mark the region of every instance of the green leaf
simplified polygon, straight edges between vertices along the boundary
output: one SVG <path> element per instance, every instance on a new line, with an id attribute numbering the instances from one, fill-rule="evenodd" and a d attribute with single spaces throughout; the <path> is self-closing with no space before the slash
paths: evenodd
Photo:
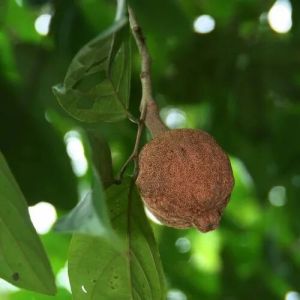
<path id="1" fill-rule="evenodd" d="M 40 43 L 42 37 L 38 34 L 33 25 L 38 15 L 35 11 L 31 10 L 24 5 L 20 6 L 16 1 L 0 1 L 4 2 L 4 6 L 5 7 L 0 7 L 3 12 L 4 12 L 3 17 L 1 20 L 4 24 L 3 28 L 7 27 L 8 28 L 13 28 L 15 36 L 15 38 L 24 42 Z"/>
<path id="2" fill-rule="evenodd" d="M 54 278 L 48 259 L 38 236 L 30 220 L 28 210 L 25 199 L 12 174 L 1 152 L 0 153 L 0 277 L 13 284 L 19 287 L 50 295 L 55 294 L 56 290 Z"/>
<path id="3" fill-rule="evenodd" d="M 107 121 L 108 122 L 117 121 L 125 118 L 128 114 L 130 87 L 131 65 L 131 59 L 128 21 L 125 16 L 120 16 L 110 28 L 84 46 L 77 54 L 72 61 L 70 65 L 63 83 L 53 87 L 53 91 L 62 107 L 71 115 L 80 121 L 89 122 Z"/>
<path id="4" fill-rule="evenodd" d="M 76 232 L 91 235 L 101 236 L 105 236 L 113 234 L 107 210 L 105 193 L 104 193 L 101 181 L 96 170 L 93 168 L 93 179 L 92 190 L 87 193 L 86 195 L 70 213 L 63 217 L 56 223 L 55 228 L 56 231 L 73 233 Z"/>
<path id="5" fill-rule="evenodd" d="M 51 296 L 38 295 L 32 292 L 24 291 L 20 291 L 9 295 L 8 298 L 4 298 L 4 299 L 13 300 L 53 300 L 54 298 Z M 67 290 L 63 289 L 58 289 L 58 291 L 56 295 L 55 294 L 55 300 L 69 300 L 71 299 L 71 295 L 70 294 Z"/>
<path id="6" fill-rule="evenodd" d="M 89 130 L 87 133 L 89 148 L 89 156 L 93 162 L 96 169 L 100 175 L 103 185 L 105 188 L 111 185 L 114 181 L 113 169 L 111 151 L 110 147 L 106 140 L 103 138 L 101 134 L 93 130 Z"/>
<path id="7" fill-rule="evenodd" d="M 116 300 L 120 299 L 125 300 L 165 300 L 165 295 L 164 278 L 159 256 L 154 237 L 150 226 L 145 215 L 142 202 L 135 189 L 128 181 L 120 185 L 115 185 L 110 187 L 107 191 L 108 204 L 113 227 L 126 246 L 122 248 L 118 249 L 109 242 L 101 238 L 81 235 L 74 235 L 71 243 L 69 257 L 69 274 L 74 300 L 96 300 L 101 299 L 112 300 Z"/>

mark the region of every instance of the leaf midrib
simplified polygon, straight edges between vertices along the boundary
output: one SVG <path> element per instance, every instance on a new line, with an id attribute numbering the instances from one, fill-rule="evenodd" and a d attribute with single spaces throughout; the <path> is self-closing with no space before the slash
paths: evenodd
<path id="1" fill-rule="evenodd" d="M 115 96 L 115 97 L 120 104 L 124 111 L 128 114 L 127 108 L 121 100 L 117 90 L 116 89 L 114 85 L 113 80 L 109 71 L 110 71 L 109 68 L 110 64 L 108 62 L 106 73 L 108 79 L 111 84 L 113 92 Z M 110 51 L 108 57 L 109 58 L 108 61 L 109 62 L 111 58 L 113 46 L 115 41 L 115 38 L 117 33 L 114 33 L 113 36 L 112 40 L 111 45 Z M 122 73 L 125 71 L 122 71 L 121 74 L 122 77 Z M 120 46 L 119 50 L 121 48 Z M 112 64 L 114 63 L 113 61 Z"/>

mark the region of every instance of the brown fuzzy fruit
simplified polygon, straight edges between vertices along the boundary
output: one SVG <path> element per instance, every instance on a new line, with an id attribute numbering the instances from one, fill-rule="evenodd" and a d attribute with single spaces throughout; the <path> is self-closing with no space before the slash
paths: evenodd
<path id="1" fill-rule="evenodd" d="M 163 223 L 171 227 L 180 228 L 196 227 L 201 231 L 206 232 L 214 229 L 218 226 L 222 212 L 228 202 L 234 184 L 234 180 L 230 163 L 227 156 L 213 138 L 207 133 L 199 130 L 187 129 L 177 129 L 175 130 L 168 130 L 161 133 L 144 146 L 139 156 L 139 174 L 136 182 L 144 202 L 148 209 Z"/>

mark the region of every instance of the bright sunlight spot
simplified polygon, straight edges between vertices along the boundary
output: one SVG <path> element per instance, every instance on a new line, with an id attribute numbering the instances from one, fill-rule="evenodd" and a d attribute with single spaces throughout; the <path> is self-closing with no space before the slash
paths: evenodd
<path id="1" fill-rule="evenodd" d="M 49 232 L 52 226 L 55 222 L 57 219 L 57 214 L 55 208 L 52 204 L 45 202 L 40 202 L 35 205 L 29 207 L 29 212 L 31 220 L 36 230 L 39 234 L 45 234 Z"/>
<path id="2" fill-rule="evenodd" d="M 36 31 L 41 35 L 45 36 L 48 34 L 51 20 L 52 16 L 49 14 L 41 14 L 35 21 L 34 26 Z"/>
<path id="3" fill-rule="evenodd" d="M 67 290 L 71 293 L 71 288 L 68 275 L 68 272 L 67 263 L 63 268 L 59 270 L 56 276 L 56 282 L 57 286 L 63 288 Z"/>
<path id="4" fill-rule="evenodd" d="M 268 197 L 271 204 L 275 206 L 280 207 L 285 205 L 287 199 L 286 198 L 286 188 L 282 186 L 273 186 L 269 192 Z"/>
<path id="5" fill-rule="evenodd" d="M 76 130 L 72 130 L 72 131 L 67 132 L 64 137 L 64 140 L 66 144 L 68 154 L 71 159 L 71 162 L 73 170 L 76 176 L 80 177 L 85 175 L 88 169 L 88 164 L 87 160 L 85 156 L 84 149 L 82 142 L 80 133 Z"/>
<path id="6" fill-rule="evenodd" d="M 271 28 L 275 31 L 279 33 L 286 33 L 291 29 L 292 25 L 292 8 L 291 3 L 287 0 L 277 0 L 271 8 L 268 14 L 268 21 Z"/>
<path id="7" fill-rule="evenodd" d="M 177 108 L 174 108 L 166 107 L 162 109 L 160 114 L 161 114 L 162 119 L 163 119 L 168 127 L 172 129 L 181 128 L 185 127 L 186 125 L 186 116 L 185 112 Z"/>
<path id="8" fill-rule="evenodd" d="M 171 289 L 170 291 L 169 289 L 167 296 L 167 300 L 187 300 L 187 298 L 185 294 L 181 291 L 176 289 Z"/>
<path id="9" fill-rule="evenodd" d="M 175 243 L 176 248 L 177 248 L 180 253 L 186 253 L 190 251 L 191 249 L 191 243 L 189 239 L 185 237 L 181 237 L 177 239 Z"/>
<path id="10" fill-rule="evenodd" d="M 152 213 L 145 205 L 145 211 L 146 215 L 150 220 L 159 225 L 163 225 Z"/>
<path id="11" fill-rule="evenodd" d="M 214 30 L 215 26 L 215 22 L 214 18 L 208 15 L 202 15 L 196 18 L 193 25 L 194 29 L 195 32 L 203 34 L 209 33 Z"/>
<path id="12" fill-rule="evenodd" d="M 300 294 L 298 292 L 294 291 L 289 291 L 285 296 L 285 300 L 300 300 Z"/>

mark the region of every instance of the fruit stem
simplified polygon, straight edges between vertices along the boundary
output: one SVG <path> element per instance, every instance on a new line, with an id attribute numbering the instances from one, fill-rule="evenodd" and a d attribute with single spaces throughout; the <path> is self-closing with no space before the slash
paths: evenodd
<path id="1" fill-rule="evenodd" d="M 143 123 L 145 122 L 146 126 L 150 131 L 153 137 L 157 136 L 161 132 L 167 130 L 167 128 L 164 124 L 160 118 L 159 114 L 159 110 L 157 105 L 153 97 L 152 92 L 151 67 L 151 59 L 144 35 L 142 30 L 131 7 L 128 6 L 129 19 L 130 27 L 139 51 L 141 58 L 141 71 L 140 76 L 142 88 L 142 95 L 140 107 L 140 122 Z"/>
<path id="2" fill-rule="evenodd" d="M 157 136 L 160 133 L 168 129 L 165 125 L 160 118 L 159 114 L 159 110 L 157 105 L 153 98 L 152 93 L 151 66 L 151 59 L 142 30 L 138 23 L 135 15 L 133 11 L 129 5 L 128 10 L 130 27 L 139 51 L 141 58 L 141 71 L 140 76 L 142 88 L 142 96 L 140 106 L 140 117 L 137 123 L 138 125 L 138 129 L 135 143 L 134 148 L 131 154 L 127 160 L 122 167 L 117 178 L 117 180 L 119 183 L 122 179 L 127 167 L 133 159 L 135 164 L 133 177 L 135 178 L 138 173 L 138 159 L 139 147 L 142 135 L 145 125 L 150 131 L 153 137 Z"/>
<path id="3" fill-rule="evenodd" d="M 152 100 L 147 102 L 147 107 L 145 121 L 146 126 L 150 131 L 153 138 L 165 131 L 169 129 L 168 128 L 162 121 L 159 114 L 159 110 L 158 106 L 155 101 Z"/>

